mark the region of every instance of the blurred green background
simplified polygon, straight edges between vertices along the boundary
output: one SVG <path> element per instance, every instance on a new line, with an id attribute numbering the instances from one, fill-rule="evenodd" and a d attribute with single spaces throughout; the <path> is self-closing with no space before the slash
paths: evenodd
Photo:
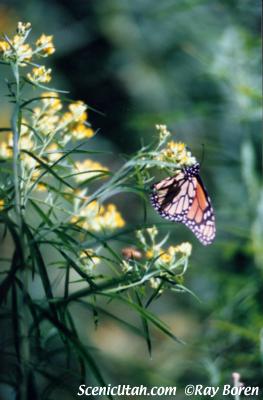
<path id="1" fill-rule="evenodd" d="M 160 231 L 170 233 L 170 242 L 175 244 L 187 239 L 193 243 L 193 253 L 185 284 L 201 299 L 200 303 L 188 295 L 165 295 L 152 306 L 153 310 L 172 327 L 176 335 L 185 341 L 186 345 L 176 344 L 153 331 L 153 356 L 149 358 L 145 342 L 105 317 L 95 331 L 86 310 L 75 308 L 84 339 L 88 336 L 92 345 L 97 347 L 101 366 L 108 382 L 114 384 L 176 385 L 180 389 L 187 383 L 218 384 L 231 383 L 231 372 L 238 371 L 246 385 L 259 385 L 262 377 L 263 341 L 262 293 L 263 289 L 263 234 L 263 195 L 261 179 L 261 130 L 260 20 L 261 2 L 244 0 L 140 0 L 60 1 L 42 0 L 12 1 L 0 1 L 0 24 L 2 32 L 13 32 L 18 20 L 31 21 L 33 29 L 32 35 L 37 37 L 43 32 L 54 35 L 54 41 L 57 51 L 50 59 L 54 78 L 52 86 L 70 91 L 71 98 L 84 100 L 88 104 L 106 115 L 90 111 L 89 117 L 94 129 L 100 129 L 99 134 L 91 142 L 92 149 L 110 150 L 114 154 L 101 161 L 114 170 L 122 163 L 122 154 L 130 154 L 144 144 L 150 143 L 156 135 L 154 126 L 159 123 L 166 124 L 174 134 L 173 140 L 184 141 L 202 163 L 201 174 L 211 196 L 217 219 L 217 239 L 211 247 L 203 247 L 182 225 L 166 224 Z M 135 197 L 122 195 L 117 201 L 125 218 L 130 224 L 142 222 L 143 206 Z M 6 125 L 5 98 L 1 96 L 0 123 Z M 149 205 L 148 222 L 162 222 Z M 112 304 L 108 308 L 124 317 L 122 307 Z M 3 68 L 0 91 L 4 94 Z"/>

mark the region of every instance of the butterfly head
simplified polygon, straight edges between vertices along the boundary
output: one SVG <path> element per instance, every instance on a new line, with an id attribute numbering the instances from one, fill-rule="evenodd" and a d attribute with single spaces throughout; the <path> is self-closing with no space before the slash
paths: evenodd
<path id="1" fill-rule="evenodd" d="M 200 171 L 200 164 L 198 163 L 195 164 L 184 168 L 183 171 L 185 175 L 185 177 L 190 177 L 188 178 L 193 177 L 199 175 Z"/>

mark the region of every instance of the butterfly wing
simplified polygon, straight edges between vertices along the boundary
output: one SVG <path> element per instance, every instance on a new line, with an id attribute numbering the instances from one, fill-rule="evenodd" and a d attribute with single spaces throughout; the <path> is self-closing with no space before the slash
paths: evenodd
<path id="1" fill-rule="evenodd" d="M 153 189 L 151 199 L 153 206 L 162 217 L 169 220 L 183 223 L 191 230 L 202 244 L 205 245 L 211 244 L 215 237 L 216 230 L 214 213 L 210 199 L 199 175 L 193 176 L 186 176 L 182 171 L 173 177 L 169 177 L 153 185 Z"/>
<path id="2" fill-rule="evenodd" d="M 215 225 L 215 220 L 214 213 L 209 196 L 199 176 L 193 178 L 196 179 L 196 190 L 194 199 L 192 204 L 187 213 L 184 217 L 182 221 L 186 226 L 190 228 L 195 235 L 203 245 L 207 245 L 211 244 L 215 237 L 216 230 Z"/>
<path id="3" fill-rule="evenodd" d="M 192 204 L 194 200 L 196 190 L 196 186 L 197 182 L 195 177 L 188 177 L 186 178 L 184 173 L 180 171 L 176 176 L 167 178 L 153 185 L 153 189 L 151 197 L 151 201 L 153 206 L 162 217 L 170 220 L 179 222 L 183 222 L 187 215 L 188 211 Z"/>

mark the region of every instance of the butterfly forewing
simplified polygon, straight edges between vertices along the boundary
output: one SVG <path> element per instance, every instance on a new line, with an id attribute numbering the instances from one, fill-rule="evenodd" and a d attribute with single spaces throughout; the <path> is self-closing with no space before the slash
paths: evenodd
<path id="1" fill-rule="evenodd" d="M 162 217 L 171 220 L 181 222 L 186 215 L 193 201 L 195 195 L 196 187 L 196 179 L 194 178 L 185 179 L 184 174 L 181 172 L 176 175 L 177 176 L 167 178 L 154 185 L 153 186 L 153 191 L 151 196 L 151 200 L 154 207 Z"/>

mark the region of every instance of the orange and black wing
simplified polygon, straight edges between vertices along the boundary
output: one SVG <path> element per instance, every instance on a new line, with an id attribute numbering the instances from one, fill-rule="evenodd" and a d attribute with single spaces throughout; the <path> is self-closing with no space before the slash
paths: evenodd
<path id="1" fill-rule="evenodd" d="M 183 218 L 182 223 L 189 227 L 195 235 L 203 245 L 207 245 L 211 244 L 215 237 L 216 230 L 215 225 L 215 218 L 213 209 L 211 203 L 211 201 L 203 184 L 200 177 L 198 175 L 195 179 L 196 179 L 196 189 L 194 198 L 191 206 L 188 210 L 187 214 Z"/>
<path id="2" fill-rule="evenodd" d="M 179 172 L 176 176 L 167 178 L 153 185 L 152 189 L 151 201 L 153 206 L 162 217 L 168 219 L 172 221 L 180 222 L 184 222 L 187 215 L 188 211 L 192 205 L 195 197 L 196 190 L 196 186 L 197 182 L 195 177 L 187 177 L 186 179 L 184 172 Z"/>

